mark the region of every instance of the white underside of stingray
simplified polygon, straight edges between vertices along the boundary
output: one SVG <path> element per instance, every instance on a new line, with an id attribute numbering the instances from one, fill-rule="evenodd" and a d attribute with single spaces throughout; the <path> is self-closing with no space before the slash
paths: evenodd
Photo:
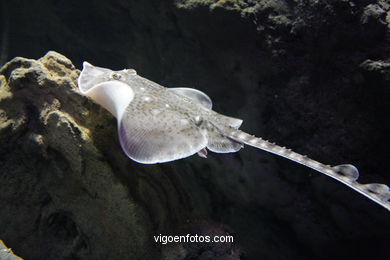
<path id="1" fill-rule="evenodd" d="M 119 138 L 123 150 L 129 158 L 139 163 L 150 164 L 167 162 L 187 157 L 197 153 L 205 158 L 208 150 L 218 153 L 238 152 L 245 144 L 286 158 L 313 169 L 341 182 L 382 206 L 390 211 L 390 195 L 389 186 L 382 184 L 361 184 L 356 181 L 359 175 L 358 170 L 354 166 L 349 164 L 334 166 L 328 166 L 285 148 L 248 134 L 239 130 L 242 120 L 222 115 L 213 111 L 211 99 L 201 91 L 189 88 L 167 88 L 141 77 L 132 69 L 117 71 L 96 67 L 84 61 L 82 71 L 77 82 L 81 92 L 105 108 L 117 118 Z"/>

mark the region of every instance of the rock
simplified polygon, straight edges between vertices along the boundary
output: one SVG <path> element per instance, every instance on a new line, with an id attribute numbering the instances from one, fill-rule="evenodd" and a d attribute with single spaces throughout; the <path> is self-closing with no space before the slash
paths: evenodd
<path id="1" fill-rule="evenodd" d="M 12 245 L 17 245 L 17 251 L 29 259 L 65 259 L 77 257 L 87 259 L 155 259 L 158 255 L 158 247 L 153 239 L 154 235 L 179 227 L 189 217 L 189 202 L 176 173 L 169 173 L 171 166 L 149 166 L 143 167 L 129 160 L 121 151 L 116 135 L 116 121 L 110 114 L 79 93 L 76 84 L 79 72 L 67 58 L 55 52 L 51 51 L 38 60 L 17 57 L 1 68 L 0 131 L 0 140 L 8 140 L 1 148 L 1 179 L 0 206 L 2 210 L 0 217 L 0 236 Z M 177 251 L 165 251 L 166 259 L 172 259 L 171 254 L 176 255 Z M 239 250 L 236 246 L 235 256 L 228 259 L 239 259 Z M 184 248 L 183 255 L 193 251 Z M 213 224 L 207 224 L 208 228 L 212 228 Z M 198 250 L 204 246 L 200 244 Z"/>
<path id="2" fill-rule="evenodd" d="M 377 61 L 368 59 L 369 60 L 364 61 L 360 66 L 363 70 L 371 76 L 375 77 L 383 77 L 382 80 L 380 78 L 375 81 L 385 82 L 389 82 L 390 80 L 390 60 L 386 61 L 378 60 Z M 374 80 L 372 77 L 369 79 Z"/>
<path id="3" fill-rule="evenodd" d="M 384 9 L 383 10 L 379 4 L 370 4 L 366 6 L 363 12 L 362 19 L 361 17 L 362 24 L 366 24 L 370 22 L 370 20 L 377 21 L 381 18 L 382 18 L 386 12 Z"/>
<path id="4" fill-rule="evenodd" d="M 125 169 L 135 178 L 135 174 L 130 168 L 126 168 L 128 161 L 117 148 L 105 158 L 104 151 L 109 151 L 117 140 L 114 134 L 104 140 L 98 141 L 102 134 L 115 133 L 115 123 L 109 114 L 98 107 L 77 92 L 76 81 L 79 72 L 67 58 L 55 52 L 50 52 L 38 61 L 22 58 L 15 58 L 1 69 L 1 123 L 0 136 L 3 141 L 7 140 L 1 149 L 1 177 L 2 189 L 0 193 L 2 213 L 1 218 L 1 235 L 10 245 L 18 245 L 17 251 L 22 253 L 28 259 L 62 259 L 72 257 L 95 259 L 153 258 L 155 250 L 144 251 L 145 247 L 152 248 L 151 232 L 153 224 L 147 213 L 131 195 L 138 188 L 135 182 L 133 188 L 126 185 L 126 181 L 120 177 L 121 171 Z M 104 159 L 112 156 L 117 158 L 110 162 Z M 107 240 L 116 241 L 107 245 Z M 88 111 L 95 106 L 95 112 Z M 102 151 L 97 147 L 105 147 Z"/>

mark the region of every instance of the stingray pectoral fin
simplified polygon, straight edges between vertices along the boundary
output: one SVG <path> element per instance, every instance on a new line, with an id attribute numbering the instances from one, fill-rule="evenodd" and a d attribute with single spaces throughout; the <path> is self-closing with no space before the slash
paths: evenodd
<path id="1" fill-rule="evenodd" d="M 205 107 L 209 109 L 212 109 L 212 102 L 209 96 L 204 93 L 203 92 L 196 89 L 190 88 L 168 88 L 168 90 L 173 92 L 179 95 L 184 96 L 190 99 L 195 102 L 200 104 Z M 230 117 L 216 113 L 218 115 L 215 123 L 219 126 L 226 127 L 224 126 L 228 126 L 238 129 L 241 125 L 243 121 L 243 120 L 236 118 Z"/>
<path id="2" fill-rule="evenodd" d="M 207 143 L 207 139 L 197 127 L 197 126 L 173 111 L 160 110 L 157 116 L 156 107 L 139 113 L 131 109 L 131 105 L 119 123 L 119 137 L 122 148 L 128 157 L 137 162 L 146 164 L 161 163 L 175 160 L 187 157 L 196 153 L 206 147 Z"/>
<path id="3" fill-rule="evenodd" d="M 200 104 L 209 109 L 212 109 L 212 102 L 209 96 L 204 93 L 203 92 L 196 89 L 190 88 L 168 88 L 168 90 L 173 92 L 179 95 L 184 96 L 194 101 L 195 102 Z"/>
<path id="4" fill-rule="evenodd" d="M 106 109 L 112 114 L 119 120 L 120 120 L 126 108 L 132 100 L 134 96 L 134 92 L 130 86 L 120 81 L 112 80 L 113 81 L 108 81 L 100 83 L 94 86 L 84 93 L 91 98 L 97 103 L 104 107 Z"/>

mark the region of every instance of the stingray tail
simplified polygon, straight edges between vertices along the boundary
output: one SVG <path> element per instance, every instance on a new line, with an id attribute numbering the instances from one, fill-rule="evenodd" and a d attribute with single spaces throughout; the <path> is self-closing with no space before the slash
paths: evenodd
<path id="1" fill-rule="evenodd" d="M 373 183 L 369 184 L 361 184 L 357 182 L 359 175 L 358 169 L 354 166 L 350 164 L 346 164 L 334 166 L 325 165 L 298 153 L 284 147 L 279 146 L 266 140 L 248 134 L 240 130 L 232 128 L 225 129 L 225 136 L 237 142 L 251 146 L 286 158 L 313 169 L 328 176 L 333 178 L 346 185 L 370 199 L 390 211 L 390 194 L 389 187 L 384 184 Z"/>

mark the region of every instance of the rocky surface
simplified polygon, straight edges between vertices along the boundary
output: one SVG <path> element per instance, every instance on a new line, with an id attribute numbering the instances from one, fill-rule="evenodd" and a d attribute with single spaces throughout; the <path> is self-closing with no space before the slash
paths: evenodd
<path id="1" fill-rule="evenodd" d="M 52 48 L 64 54 L 75 63 L 52 51 L 39 60 L 15 58 L 1 69 L 0 110 L 0 209 L 0 238 L 19 255 L 26 259 L 242 259 L 387 259 L 390 225 L 387 212 L 342 185 L 292 163 L 250 148 L 229 155 L 211 154 L 207 160 L 195 157 L 160 165 L 139 165 L 127 159 L 118 145 L 115 120 L 104 110 L 78 93 L 75 81 L 82 61 L 87 60 L 93 64 L 114 69 L 135 68 L 141 75 L 167 86 L 188 86 L 198 88 L 211 95 L 216 111 L 245 119 L 243 129 L 330 164 L 353 163 L 360 169 L 364 182 L 381 182 L 390 184 L 387 165 L 389 141 L 388 137 L 389 85 L 389 4 L 385 1 L 298 0 L 294 1 L 239 0 L 213 1 L 206 0 L 158 1 L 95 1 L 94 5 L 79 1 L 19 1 L 1 1 L 3 14 L 1 28 L 1 63 L 18 56 L 39 58 Z M 186 233 L 233 234 L 235 244 L 171 244 L 164 246 L 153 241 L 153 236 L 160 234 Z"/>

